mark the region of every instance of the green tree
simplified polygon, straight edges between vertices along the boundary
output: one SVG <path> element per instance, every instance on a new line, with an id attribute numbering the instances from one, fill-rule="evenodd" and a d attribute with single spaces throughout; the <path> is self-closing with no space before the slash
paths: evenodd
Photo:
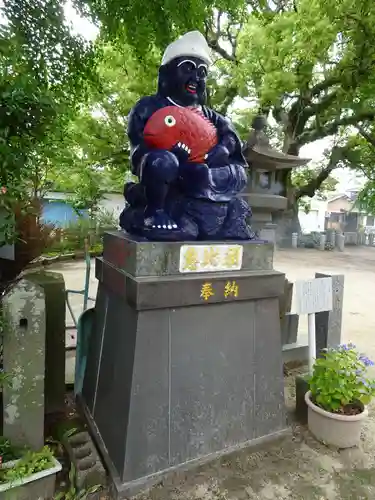
<path id="1" fill-rule="evenodd" d="M 350 136 L 348 140 L 350 144 L 350 152 L 346 159 L 364 180 L 364 184 L 360 192 L 355 205 L 370 214 L 375 215 L 375 130 L 373 125 L 370 126 L 358 126 L 358 133 Z"/>
<path id="2" fill-rule="evenodd" d="M 76 194 L 77 205 L 82 209 L 84 205 L 91 206 L 90 198 L 97 203 L 106 190 L 122 192 L 125 178 L 129 175 L 129 146 L 126 130 L 128 114 L 136 101 L 142 94 L 155 92 L 159 54 L 158 50 L 150 51 L 147 56 L 149 61 L 148 65 L 139 64 L 133 49 L 127 45 L 120 50 L 112 45 L 103 43 L 100 47 L 101 56 L 97 66 L 97 78 L 95 85 L 91 86 L 88 100 L 71 120 L 65 134 L 64 141 L 60 145 L 60 157 L 64 153 L 64 159 L 60 161 L 60 167 L 51 172 L 50 180 L 52 180 L 54 188 Z"/>
<path id="3" fill-rule="evenodd" d="M 57 151 L 56 144 L 63 135 L 71 114 L 85 94 L 86 83 L 93 75 L 94 62 L 92 48 L 82 39 L 72 35 L 64 18 L 63 5 L 58 0 L 4 0 L 1 7 L 0 39 L 0 185 L 7 188 L 0 201 L 3 222 L 0 228 L 0 245 L 17 237 L 17 247 L 22 246 L 22 256 L 14 263 L 1 268 L 1 280 L 9 279 L 17 274 L 41 249 L 38 225 L 34 223 L 37 218 L 37 204 L 32 199 L 36 189 Z M 27 227 L 34 230 L 33 236 Z M 14 212 L 16 216 L 15 225 L 13 217 Z M 19 230 L 16 236 L 15 227 Z"/>

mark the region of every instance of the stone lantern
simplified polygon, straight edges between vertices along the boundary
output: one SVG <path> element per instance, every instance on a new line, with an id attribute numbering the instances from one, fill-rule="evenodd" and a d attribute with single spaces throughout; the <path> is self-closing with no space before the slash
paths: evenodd
<path id="1" fill-rule="evenodd" d="M 244 150 L 244 154 L 250 166 L 249 180 L 246 189 L 242 194 L 250 205 L 253 212 L 251 223 L 253 229 L 261 239 L 264 239 L 275 243 L 276 235 L 276 224 L 272 223 L 274 213 L 281 211 L 286 210 L 287 206 L 286 189 L 283 178 L 283 170 L 294 168 L 307 164 L 309 160 L 280 152 L 271 146 L 268 138 L 264 131 L 266 124 L 266 119 L 262 116 L 257 116 L 253 121 L 251 130 L 246 144 Z"/>

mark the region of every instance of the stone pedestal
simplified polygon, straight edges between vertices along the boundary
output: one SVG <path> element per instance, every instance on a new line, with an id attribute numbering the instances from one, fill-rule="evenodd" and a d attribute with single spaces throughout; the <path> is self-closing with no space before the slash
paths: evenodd
<path id="1" fill-rule="evenodd" d="M 252 182 L 249 182 L 245 192 L 240 195 L 246 199 L 252 210 L 252 217 L 249 222 L 252 228 L 261 239 L 275 243 L 276 239 L 276 225 L 272 221 L 272 214 L 279 211 L 285 210 L 287 206 L 287 200 L 285 197 L 276 195 L 269 192 L 256 192 Z"/>
<path id="2" fill-rule="evenodd" d="M 273 244 L 259 242 L 161 243 L 136 241 L 121 232 L 105 234 L 103 258 L 97 259 L 96 273 L 99 283 L 95 314 L 96 319 L 91 341 L 81 399 L 88 423 L 101 450 L 113 483 L 113 498 L 121 499 L 161 479 L 164 474 L 212 459 L 221 454 L 278 436 L 286 430 L 279 307 L 279 297 L 283 292 L 285 275 L 273 270 Z"/>

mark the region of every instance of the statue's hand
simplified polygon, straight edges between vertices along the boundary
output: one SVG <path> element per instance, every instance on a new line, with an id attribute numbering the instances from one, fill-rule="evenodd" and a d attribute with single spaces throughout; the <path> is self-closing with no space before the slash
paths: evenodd
<path id="1" fill-rule="evenodd" d="M 212 148 L 206 156 L 205 161 L 209 168 L 220 167 L 228 164 L 229 160 L 229 151 L 225 145 L 219 143 Z"/>
<path id="2" fill-rule="evenodd" d="M 180 165 L 187 163 L 191 150 L 187 145 L 180 142 L 179 142 L 172 148 L 171 152 L 176 156 L 178 160 Z"/>

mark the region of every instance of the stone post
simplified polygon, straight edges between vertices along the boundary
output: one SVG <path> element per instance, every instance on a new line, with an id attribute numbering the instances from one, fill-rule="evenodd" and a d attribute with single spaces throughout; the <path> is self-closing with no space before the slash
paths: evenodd
<path id="1" fill-rule="evenodd" d="M 373 246 L 374 244 L 374 235 L 375 237 L 374 233 L 370 233 L 368 236 L 368 238 L 369 246 Z"/>
<path id="2" fill-rule="evenodd" d="M 333 247 L 334 248 L 336 244 L 336 234 L 333 230 L 328 233 L 328 240 L 329 242 Z"/>
<path id="3" fill-rule="evenodd" d="M 316 273 L 314 278 L 319 278 L 332 277 L 332 311 L 319 312 L 315 314 L 316 334 L 316 348 L 317 358 L 321 354 L 323 349 L 336 346 L 341 343 L 342 318 L 343 306 L 344 280 L 344 275 L 332 275 L 321 273 Z M 307 374 L 303 375 L 297 375 L 296 380 L 296 414 L 299 421 L 305 424 L 307 423 L 307 406 L 305 402 L 305 395 L 309 388 Z"/>
<path id="4" fill-rule="evenodd" d="M 326 239 L 326 235 L 324 234 L 322 234 L 320 235 L 319 250 L 324 251 L 325 249 Z"/>
<path id="5" fill-rule="evenodd" d="M 345 235 L 342 233 L 337 233 L 336 238 L 337 243 L 337 247 L 339 251 L 343 252 L 345 247 Z"/>
<path id="6" fill-rule="evenodd" d="M 298 233 L 292 233 L 292 248 L 297 248 L 298 246 Z"/>
<path id="7" fill-rule="evenodd" d="M 41 271 L 27 274 L 27 279 L 39 286 L 43 289 L 45 296 L 46 324 L 46 356 L 45 371 L 45 407 L 46 413 L 54 413 L 64 411 L 65 405 L 65 313 L 66 309 L 65 294 L 65 284 L 63 274 L 59 273 Z"/>
<path id="8" fill-rule="evenodd" d="M 343 307 L 344 285 L 344 275 L 333 275 L 321 273 L 316 273 L 314 278 L 321 278 L 332 277 L 332 311 L 320 312 L 315 314 L 316 330 L 316 351 L 318 355 L 323 349 L 336 346 L 341 343 L 342 317 Z"/>
<path id="9" fill-rule="evenodd" d="M 3 354 L 4 372 L 10 375 L 11 381 L 10 385 L 5 384 L 3 391 L 3 435 L 17 445 L 30 447 L 36 451 L 44 445 L 44 388 L 45 366 L 45 331 L 46 327 L 45 296 L 42 288 L 26 278 L 24 278 L 15 285 L 3 299 L 4 327 Z"/>

